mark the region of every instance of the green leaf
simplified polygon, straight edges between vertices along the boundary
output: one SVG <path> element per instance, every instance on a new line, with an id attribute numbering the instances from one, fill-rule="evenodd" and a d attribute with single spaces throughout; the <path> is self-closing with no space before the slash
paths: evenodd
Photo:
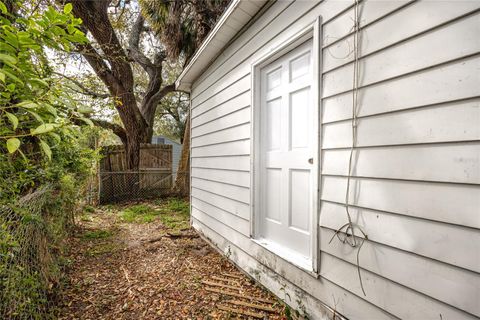
<path id="1" fill-rule="evenodd" d="M 81 118 L 78 118 L 87 124 L 91 127 L 94 127 L 94 123 L 89 119 L 88 118 L 80 117 Z"/>
<path id="2" fill-rule="evenodd" d="M 5 73 L 3 73 L 0 69 L 0 82 L 1 80 L 4 84 L 5 82 Z"/>
<path id="3" fill-rule="evenodd" d="M 19 139 L 17 138 L 9 138 L 6 143 L 8 152 L 11 153 L 13 153 L 19 148 L 21 143 Z"/>
<path id="4" fill-rule="evenodd" d="M 8 13 L 6 5 L 2 2 L 0 0 L 0 10 L 3 14 L 7 14 Z"/>
<path id="5" fill-rule="evenodd" d="M 49 85 L 45 80 L 37 78 L 34 78 L 30 79 L 30 81 L 46 87 L 49 87 Z"/>
<path id="6" fill-rule="evenodd" d="M 47 103 L 44 103 L 42 104 L 49 113 L 55 116 L 57 116 L 57 110 L 51 105 Z"/>
<path id="7" fill-rule="evenodd" d="M 1 60 L 7 63 L 15 64 L 17 63 L 17 59 L 14 57 L 6 54 L 0 53 L 0 60 Z"/>
<path id="8" fill-rule="evenodd" d="M 54 132 L 50 132 L 49 135 L 53 137 L 58 143 L 59 141 L 60 143 L 61 139 L 60 135 L 59 135 Z"/>
<path id="9" fill-rule="evenodd" d="M 14 91 L 16 87 L 17 86 L 13 83 L 10 84 L 6 86 L 6 87 L 8 91 L 13 92 L 14 92 Z"/>
<path id="10" fill-rule="evenodd" d="M 36 113 L 30 110 L 27 110 L 27 112 L 28 112 L 38 121 L 42 123 L 44 123 L 44 121 L 42 117 L 41 117 Z"/>
<path id="11" fill-rule="evenodd" d="M 23 85 L 23 81 L 22 81 L 17 77 L 11 73 L 7 71 L 4 69 L 1 71 L 7 76 L 13 80 L 18 82 L 19 83 Z"/>
<path id="12" fill-rule="evenodd" d="M 55 125 L 50 123 L 46 123 L 48 124 L 43 124 L 34 129 L 31 130 L 31 134 L 34 135 L 36 135 L 46 133 L 51 131 L 55 129 Z"/>
<path id="13" fill-rule="evenodd" d="M 39 105 L 29 100 L 27 100 L 22 102 L 21 102 L 16 105 L 16 106 L 28 109 L 33 108 L 39 107 L 37 106 Z"/>
<path id="14" fill-rule="evenodd" d="M 52 157 L 52 152 L 50 147 L 47 143 L 42 140 L 40 140 L 40 145 L 42 149 L 49 159 L 50 161 Z"/>
<path id="15" fill-rule="evenodd" d="M 13 130 L 16 130 L 17 127 L 19 122 L 18 118 L 13 114 L 8 112 L 5 112 L 6 115 L 9 120 L 12 124 L 13 126 Z"/>
<path id="16" fill-rule="evenodd" d="M 63 12 L 66 14 L 68 14 L 72 11 L 73 7 L 71 3 L 67 3 L 64 7 Z"/>
<path id="17" fill-rule="evenodd" d="M 13 33 L 5 29 L 3 38 L 4 38 L 6 42 L 13 46 L 13 47 L 18 48 L 18 44 L 19 46 L 18 40 L 16 34 Z"/>

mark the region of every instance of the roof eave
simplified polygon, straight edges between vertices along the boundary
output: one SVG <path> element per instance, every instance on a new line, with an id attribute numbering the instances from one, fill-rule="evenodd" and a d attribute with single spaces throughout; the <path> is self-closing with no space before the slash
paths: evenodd
<path id="1" fill-rule="evenodd" d="M 224 49 L 242 28 L 249 23 L 249 22 L 268 0 L 249 1 L 233 0 L 202 44 L 193 56 L 176 81 L 176 89 L 183 91 L 190 92 L 193 83 L 202 73 L 208 66 L 210 62 L 214 60 Z"/>

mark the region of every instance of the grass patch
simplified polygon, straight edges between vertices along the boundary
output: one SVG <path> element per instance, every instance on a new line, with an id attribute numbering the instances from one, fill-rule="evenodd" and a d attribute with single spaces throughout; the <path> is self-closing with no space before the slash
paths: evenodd
<path id="1" fill-rule="evenodd" d="M 114 234 L 112 230 L 95 230 L 86 232 L 82 235 L 82 239 L 88 240 L 99 239 L 105 239 L 110 237 Z"/>
<path id="2" fill-rule="evenodd" d="M 91 213 L 95 212 L 95 208 L 89 205 L 87 205 L 84 207 L 84 211 L 90 213 Z"/>
<path id="3" fill-rule="evenodd" d="M 189 215 L 189 203 L 181 199 L 174 198 L 170 198 L 167 202 L 165 206 L 166 209 L 170 211 L 184 215 Z"/>
<path id="4" fill-rule="evenodd" d="M 184 229 L 188 229 L 190 225 L 189 222 L 189 203 L 181 199 L 171 198 L 166 201 L 160 204 L 162 207 L 162 215 L 160 215 L 160 219 L 164 226 L 172 232 L 177 233 Z"/>
<path id="5" fill-rule="evenodd" d="M 121 212 L 121 218 L 124 222 L 131 223 L 149 223 L 154 221 L 161 212 L 143 204 L 132 206 L 126 209 Z"/>
<path id="6" fill-rule="evenodd" d="M 189 203 L 183 200 L 175 198 L 170 198 L 161 200 L 155 201 L 153 206 L 146 204 L 140 204 L 131 206 L 120 212 L 120 217 L 123 222 L 130 223 L 149 223 L 159 219 L 166 228 L 174 232 L 178 232 L 183 229 L 187 229 L 189 226 Z"/>
<path id="7" fill-rule="evenodd" d="M 163 224 L 166 228 L 171 230 L 175 232 L 179 232 L 180 230 L 189 228 L 189 219 L 183 215 L 178 215 L 170 214 L 172 215 L 166 214 L 160 215 L 160 219 Z"/>

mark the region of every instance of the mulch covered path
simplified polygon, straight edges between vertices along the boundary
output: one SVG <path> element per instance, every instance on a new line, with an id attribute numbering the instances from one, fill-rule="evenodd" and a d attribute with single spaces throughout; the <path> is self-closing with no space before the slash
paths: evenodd
<path id="1" fill-rule="evenodd" d="M 70 241 L 70 266 L 67 271 L 68 280 L 63 293 L 60 319 L 251 319 L 286 319 L 283 305 L 271 294 L 258 286 L 240 272 L 224 257 L 214 250 L 192 230 L 169 222 L 174 221 L 178 222 L 178 217 L 184 217 L 186 224 L 187 217 L 169 211 L 157 203 L 143 204 L 159 215 L 149 219 L 126 222 L 121 213 L 129 206 L 113 206 L 96 209 L 82 217 L 75 235 Z M 169 219 L 171 214 L 175 219 Z"/>

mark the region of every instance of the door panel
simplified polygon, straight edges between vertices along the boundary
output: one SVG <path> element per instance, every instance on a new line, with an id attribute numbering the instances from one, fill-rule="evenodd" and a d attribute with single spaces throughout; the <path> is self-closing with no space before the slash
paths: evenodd
<path id="1" fill-rule="evenodd" d="M 267 108 L 266 112 L 267 122 L 267 149 L 270 151 L 278 150 L 280 148 L 281 138 L 281 98 L 277 98 L 267 102 L 266 108 Z"/>
<path id="2" fill-rule="evenodd" d="M 297 229 L 309 234 L 310 228 L 310 221 L 309 217 L 310 211 L 310 183 L 311 185 L 310 176 L 310 170 L 295 170 L 290 170 L 290 213 L 289 226 Z"/>
<path id="3" fill-rule="evenodd" d="M 273 243 L 272 247 L 290 254 L 301 256 L 302 259 L 311 259 L 312 241 L 311 237 L 312 231 L 314 191 L 313 164 L 310 160 L 314 157 L 314 144 L 318 143 L 315 133 L 314 122 L 315 110 L 312 102 L 311 91 L 313 75 L 311 58 L 312 42 L 308 41 L 260 70 L 261 103 L 260 118 L 260 159 L 259 163 L 260 185 L 260 214 L 259 237 L 267 243 Z"/>
<path id="4" fill-rule="evenodd" d="M 311 116 L 310 112 L 309 93 L 310 89 L 311 88 L 307 87 L 290 94 L 290 119 L 291 123 L 290 132 L 291 149 L 300 148 L 305 148 L 310 146 L 309 141 L 310 137 L 309 132 L 310 127 L 309 123 Z"/>

